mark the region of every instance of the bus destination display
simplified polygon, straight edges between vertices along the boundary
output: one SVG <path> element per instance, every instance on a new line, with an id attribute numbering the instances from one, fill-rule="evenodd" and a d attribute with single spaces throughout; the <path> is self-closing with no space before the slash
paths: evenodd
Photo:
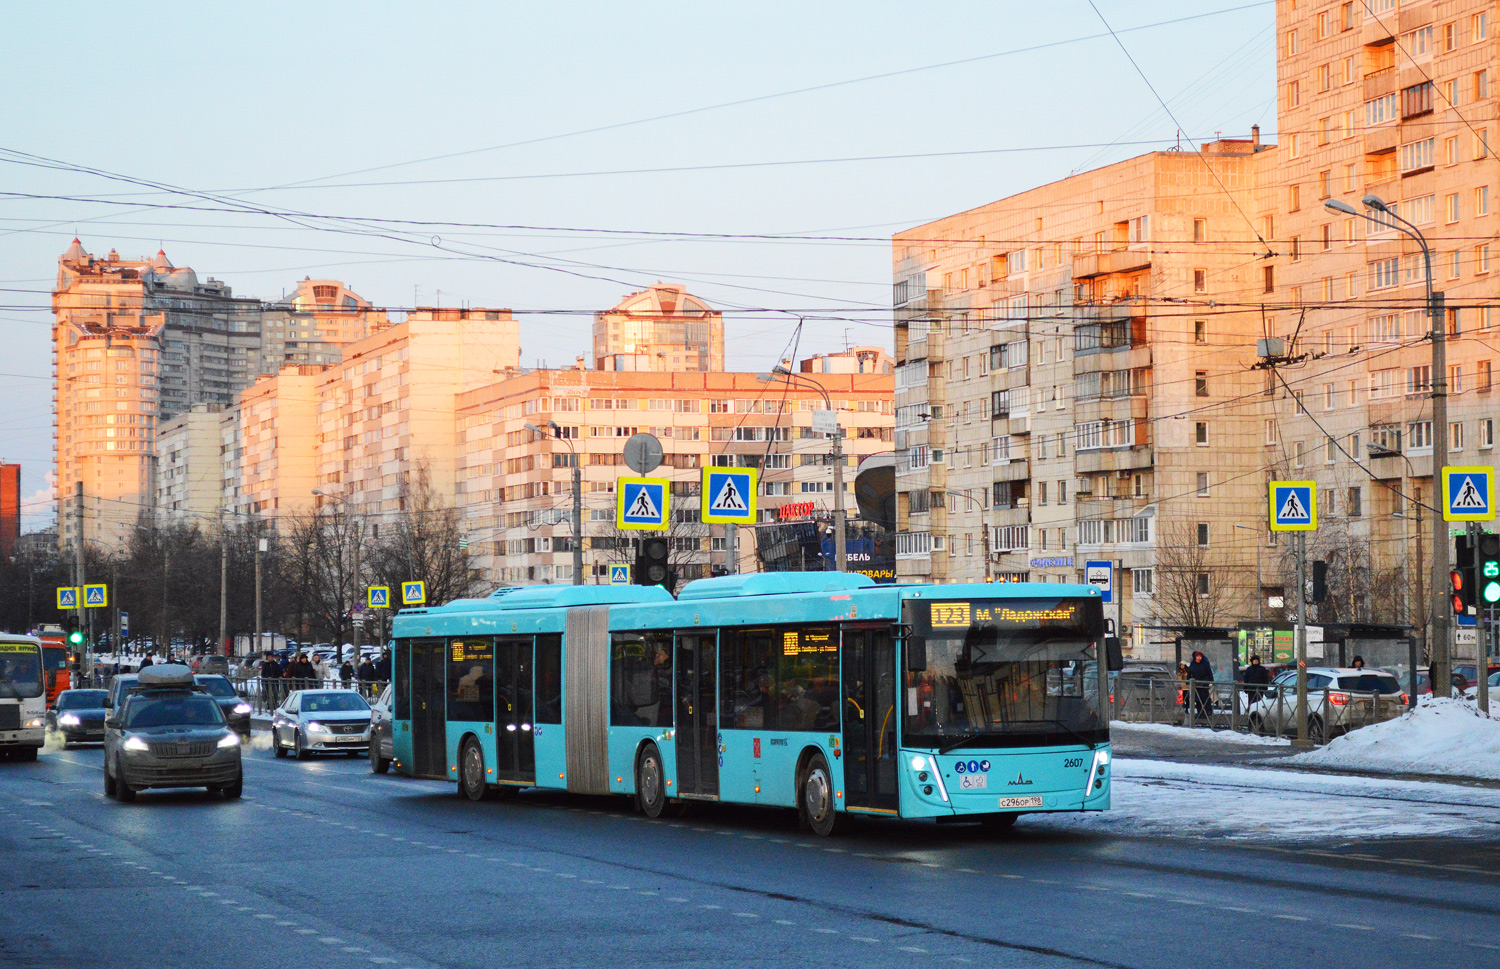
<path id="1" fill-rule="evenodd" d="M 1081 598 L 1076 600 L 1062 599 L 1036 600 L 1026 599 L 911 602 L 915 630 L 919 636 L 937 630 L 958 630 L 973 627 L 984 627 L 1002 630 L 1024 630 L 1047 629 L 1084 631 L 1090 627 L 1091 611 L 1098 611 L 1097 602 Z"/>

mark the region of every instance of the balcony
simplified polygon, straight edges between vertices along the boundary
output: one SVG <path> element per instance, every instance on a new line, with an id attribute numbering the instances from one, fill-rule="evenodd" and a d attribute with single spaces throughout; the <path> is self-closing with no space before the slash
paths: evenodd
<path id="1" fill-rule="evenodd" d="M 1142 470 L 1151 469 L 1153 462 L 1153 450 L 1148 444 L 1105 450 L 1077 452 L 1075 456 L 1076 472 L 1080 475 L 1107 472 Z"/>
<path id="2" fill-rule="evenodd" d="M 1073 255 L 1073 278 L 1082 279 L 1118 273 L 1136 272 L 1147 269 L 1152 265 L 1150 252 L 1142 250 L 1123 249 L 1107 252 L 1090 252 Z"/>
<path id="3" fill-rule="evenodd" d="M 1139 343 L 1129 343 L 1117 346 L 1110 346 L 1075 352 L 1074 361 L 1074 375 L 1091 372 L 1142 369 L 1152 367 L 1152 351 L 1150 346 L 1144 344 L 1144 339 Z"/>
<path id="4" fill-rule="evenodd" d="M 1131 419 L 1138 421 L 1146 421 L 1148 414 L 1148 400 L 1145 395 L 1136 396 L 1104 397 L 1077 401 L 1075 421 L 1080 423 L 1099 420 L 1120 421 Z M 1148 353 L 1150 348 L 1137 348 Z"/>
<path id="5" fill-rule="evenodd" d="M 999 527 L 1017 526 L 1030 524 L 1031 520 L 1029 507 L 997 508 L 991 512 L 988 520 L 990 524 Z"/>
<path id="6" fill-rule="evenodd" d="M 1366 75 L 1363 79 L 1363 100 L 1368 101 L 1383 96 L 1395 93 L 1397 89 L 1397 71 L 1392 67 Z"/>

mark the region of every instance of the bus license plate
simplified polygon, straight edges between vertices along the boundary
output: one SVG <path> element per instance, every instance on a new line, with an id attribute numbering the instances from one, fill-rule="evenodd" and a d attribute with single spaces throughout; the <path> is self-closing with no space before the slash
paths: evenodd
<path id="1" fill-rule="evenodd" d="M 1040 796 L 1031 796 L 1027 797 L 1003 797 L 999 798 L 998 808 L 1006 809 L 1034 807 L 1039 807 L 1043 806 L 1043 798 Z"/>
<path id="2" fill-rule="evenodd" d="M 987 789 L 987 775 L 979 774 L 965 774 L 960 776 L 960 788 L 966 790 Z"/>

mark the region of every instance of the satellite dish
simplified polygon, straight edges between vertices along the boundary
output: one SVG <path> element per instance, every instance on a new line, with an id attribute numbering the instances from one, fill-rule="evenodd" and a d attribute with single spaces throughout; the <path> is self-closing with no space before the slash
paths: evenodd
<path id="1" fill-rule="evenodd" d="M 880 525 L 891 532 L 896 529 L 895 457 L 894 452 L 882 452 L 868 457 L 860 463 L 856 471 L 854 491 L 860 514 L 863 519 Z"/>

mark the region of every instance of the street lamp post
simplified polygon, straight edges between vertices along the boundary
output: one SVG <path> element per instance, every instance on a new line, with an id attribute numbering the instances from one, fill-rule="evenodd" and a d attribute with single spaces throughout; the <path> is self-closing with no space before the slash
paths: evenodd
<path id="1" fill-rule="evenodd" d="M 761 374 L 756 378 L 765 383 L 779 378 L 796 386 L 811 387 L 821 395 L 829 413 L 833 415 L 835 422 L 832 451 L 833 469 L 835 545 L 835 565 L 838 572 L 847 572 L 846 527 L 845 498 L 843 480 L 844 455 L 842 442 L 843 432 L 837 421 L 837 413 L 833 408 L 829 394 L 818 382 L 802 377 L 779 364 L 768 374 Z"/>
<path id="2" fill-rule="evenodd" d="M 563 436 L 561 427 L 556 421 L 550 420 L 546 424 L 554 433 L 555 439 L 561 439 L 568 447 L 572 469 L 572 552 L 573 572 L 572 585 L 583 585 L 583 541 L 581 479 L 581 468 L 576 450 L 570 439 Z M 527 422 L 524 427 L 541 437 L 545 436 L 541 429 Z"/>
<path id="3" fill-rule="evenodd" d="M 1448 459 L 1446 340 L 1443 293 L 1434 291 L 1431 252 L 1425 237 L 1416 227 L 1393 211 L 1377 196 L 1368 193 L 1361 201 L 1364 206 L 1385 216 L 1389 222 L 1357 210 L 1347 203 L 1333 198 L 1324 203 L 1326 207 L 1346 215 L 1356 216 L 1383 227 L 1395 228 L 1417 242 L 1423 254 L 1428 311 L 1430 319 L 1433 419 L 1432 450 L 1432 494 L 1435 501 L 1443 495 L 1442 473 Z M 1431 595 L 1429 604 L 1432 633 L 1429 671 L 1430 681 L 1434 686 L 1450 682 L 1451 658 L 1451 622 L 1445 590 L 1449 571 L 1448 537 L 1446 528 L 1435 520 L 1433 532 Z"/>

